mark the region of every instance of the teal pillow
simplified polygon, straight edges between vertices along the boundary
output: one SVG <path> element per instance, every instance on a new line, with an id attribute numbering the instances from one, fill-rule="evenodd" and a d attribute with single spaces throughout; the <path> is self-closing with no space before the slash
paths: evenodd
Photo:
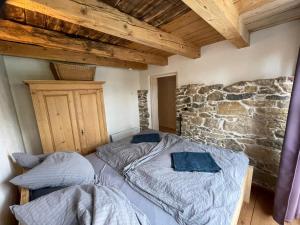
<path id="1" fill-rule="evenodd" d="M 191 152 L 178 152 L 174 153 L 171 153 L 172 163 L 172 167 L 173 167 L 175 171 L 181 171 L 192 172 L 196 171 L 201 172 L 206 172 L 215 173 L 220 171 L 221 169 L 217 164 L 210 154 L 211 153 Z"/>
<path id="2" fill-rule="evenodd" d="M 132 143 L 136 144 L 134 143 L 150 142 L 160 142 L 161 139 L 159 133 L 145 133 L 147 134 L 142 134 L 134 135 L 131 141 L 131 143 Z"/>

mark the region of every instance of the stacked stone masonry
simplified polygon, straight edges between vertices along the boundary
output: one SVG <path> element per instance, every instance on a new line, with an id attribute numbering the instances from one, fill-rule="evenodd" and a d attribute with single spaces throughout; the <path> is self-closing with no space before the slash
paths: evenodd
<path id="1" fill-rule="evenodd" d="M 280 77 L 276 79 L 268 79 L 252 81 L 244 81 L 225 87 L 221 84 L 206 86 L 196 84 L 184 85 L 177 89 L 177 99 L 176 103 L 177 111 L 177 117 L 182 116 L 182 136 L 193 141 L 219 146 L 238 151 L 243 151 L 249 156 L 251 165 L 254 165 L 254 183 L 270 189 L 274 189 L 278 172 L 280 157 L 283 141 L 290 98 L 293 82 L 293 77 Z"/>
<path id="2" fill-rule="evenodd" d="M 139 111 L 140 129 L 141 131 L 149 128 L 149 117 L 148 104 L 147 97 L 148 91 L 146 90 L 138 90 L 138 103 Z"/>

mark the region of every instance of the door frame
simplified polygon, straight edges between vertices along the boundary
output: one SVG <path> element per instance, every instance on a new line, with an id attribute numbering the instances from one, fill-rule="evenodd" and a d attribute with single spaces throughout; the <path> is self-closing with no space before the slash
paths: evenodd
<path id="1" fill-rule="evenodd" d="M 176 82 L 176 88 L 178 87 L 177 72 L 170 72 L 172 73 L 168 73 L 155 75 L 150 76 L 150 99 L 151 117 L 151 125 L 152 129 L 159 130 L 158 108 L 158 86 L 157 79 L 162 77 L 175 76 Z"/>

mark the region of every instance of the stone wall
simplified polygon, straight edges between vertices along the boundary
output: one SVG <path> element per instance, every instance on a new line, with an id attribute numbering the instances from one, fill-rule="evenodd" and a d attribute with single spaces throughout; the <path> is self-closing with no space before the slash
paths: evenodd
<path id="1" fill-rule="evenodd" d="M 140 126 L 140 130 L 145 130 L 149 128 L 149 116 L 148 105 L 147 98 L 148 90 L 138 90 L 138 98 L 139 114 Z"/>
<path id="2" fill-rule="evenodd" d="M 254 177 L 254 183 L 272 189 L 274 188 L 278 171 L 280 156 L 284 135 L 290 97 L 293 81 L 293 77 L 280 77 L 276 79 L 268 79 L 252 81 L 239 82 L 229 86 L 218 85 L 206 86 L 194 84 L 181 86 L 177 91 L 177 116 L 182 115 L 182 136 L 191 140 L 244 152 L 249 156 L 251 164 L 255 166 Z"/>

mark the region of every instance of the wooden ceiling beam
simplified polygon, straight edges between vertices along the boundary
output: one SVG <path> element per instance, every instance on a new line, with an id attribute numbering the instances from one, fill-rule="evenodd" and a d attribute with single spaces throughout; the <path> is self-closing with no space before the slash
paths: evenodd
<path id="1" fill-rule="evenodd" d="M 290 22 L 291 21 L 300 19 L 300 5 L 299 7 L 284 11 L 274 14 L 266 13 L 269 14 L 262 18 L 248 18 L 247 22 L 246 20 L 246 25 L 249 30 L 251 32 L 263 29 L 277 25 L 284 23 Z"/>
<path id="2" fill-rule="evenodd" d="M 253 10 L 259 8 L 264 5 L 273 2 L 278 0 L 275 0 L 242 0 L 233 0 L 233 2 L 236 6 L 238 10 L 239 14 L 245 13 L 245 12 Z M 279 0 L 281 1 L 283 0 Z"/>
<path id="3" fill-rule="evenodd" d="M 244 8 L 245 12 L 241 16 L 246 26 L 250 32 L 256 31 L 262 29 L 273 26 L 283 23 L 295 20 L 300 19 L 300 0 L 276 0 L 264 1 L 260 0 L 265 3 L 259 7 L 250 7 Z M 246 0 L 245 3 L 246 5 Z"/>
<path id="4" fill-rule="evenodd" d="M 200 56 L 200 52 L 199 48 L 184 40 L 176 36 L 161 30 L 137 19 L 99 1 L 95 0 L 67 0 L 63 1 L 59 0 L 7 0 L 6 4 L 25 9 L 33 12 L 37 12 L 47 16 L 62 20 L 74 24 L 78 25 L 121 38 L 148 46 L 172 53 L 181 55 L 192 58 L 197 58 Z"/>
<path id="5" fill-rule="evenodd" d="M 116 59 L 112 59 L 98 56 L 92 54 L 73 51 L 66 50 L 47 47 L 36 46 L 34 45 L 24 44 L 6 41 L 0 41 L 0 55 L 4 55 L 21 57 L 41 59 L 58 61 L 63 62 L 69 62 L 87 64 L 102 66 L 112 67 L 125 68 L 139 70 L 147 70 L 147 64 L 145 64 L 134 62 L 124 61 Z"/>
<path id="6" fill-rule="evenodd" d="M 16 23 L 10 21 L 4 20 L 0 20 L 0 40 L 16 42 L 35 45 L 46 47 L 61 49 L 93 54 L 100 57 L 114 58 L 115 59 L 136 62 L 146 64 L 167 65 L 168 61 L 166 57 L 158 56 L 153 54 L 145 53 L 134 50 L 127 48 L 111 45 L 93 41 L 88 41 L 83 39 L 77 38 L 72 38 L 59 33 Z"/>
<path id="7" fill-rule="evenodd" d="M 249 46 L 249 33 L 242 21 L 240 17 L 237 9 L 232 0 L 181 0 L 186 4 L 196 13 L 208 23 L 226 39 L 230 41 L 239 48 L 245 47 Z"/>
<path id="8" fill-rule="evenodd" d="M 300 3 L 300 1 L 298 0 L 247 0 L 233 0 L 233 2 L 237 8 L 239 13 L 240 14 L 244 14 L 248 12 L 250 13 L 248 14 L 256 14 L 256 16 L 260 16 L 261 12 L 263 11 L 272 10 L 272 11 L 276 10 L 278 11 L 282 9 L 286 9 L 283 11 L 286 11 L 293 8 L 299 7 Z"/>

